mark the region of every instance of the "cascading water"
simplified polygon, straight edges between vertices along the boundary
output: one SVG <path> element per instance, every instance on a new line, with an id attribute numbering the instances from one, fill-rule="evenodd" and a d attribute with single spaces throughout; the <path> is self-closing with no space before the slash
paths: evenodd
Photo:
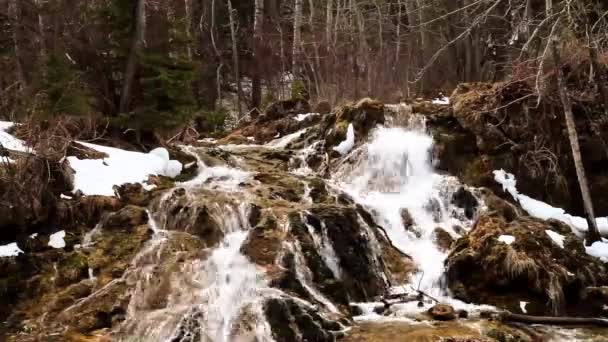
<path id="1" fill-rule="evenodd" d="M 340 188 L 350 194 L 358 202 L 368 207 L 375 216 L 377 223 L 385 229 L 393 244 L 403 252 L 411 256 L 417 265 L 418 272 L 411 280 L 412 286 L 435 296 L 445 295 L 442 279 L 446 254 L 439 250 L 434 240 L 436 228 L 440 227 L 455 237 L 456 233 L 451 229 L 455 225 L 467 226 L 471 222 L 463 222 L 463 218 L 455 208 L 449 208 L 451 194 L 460 186 L 455 178 L 434 173 L 431 161 L 433 138 L 425 132 L 424 125 L 409 129 L 381 127 L 375 130 L 371 140 L 361 148 L 359 160 L 352 166 L 343 166 L 334 177 Z M 413 229 L 407 230 L 403 223 L 405 210 L 413 220 Z"/>
<path id="2" fill-rule="evenodd" d="M 239 250 L 249 234 L 248 205 L 244 202 L 232 201 L 222 205 L 215 203 L 211 208 L 211 215 L 220 227 L 224 236 L 220 244 L 199 258 L 185 262 L 180 265 L 179 256 L 171 242 L 174 236 L 184 233 L 167 230 L 167 210 L 162 202 L 170 200 L 172 192 L 162 196 L 156 220 L 150 213 L 150 225 L 154 231 L 153 238 L 133 262 L 132 269 L 137 270 L 130 277 L 135 284 L 121 334 L 127 336 L 145 336 L 146 341 L 172 341 L 176 342 L 197 341 L 221 342 L 230 341 L 272 341 L 270 329 L 263 316 L 261 292 L 268 287 L 263 275 Z M 203 166 L 198 178 L 182 185 L 189 191 L 195 192 L 202 189 L 209 189 L 229 191 L 236 189 L 238 183 L 249 176 L 246 172 L 225 167 L 213 168 Z M 162 305 L 155 303 L 164 293 L 166 297 Z"/>

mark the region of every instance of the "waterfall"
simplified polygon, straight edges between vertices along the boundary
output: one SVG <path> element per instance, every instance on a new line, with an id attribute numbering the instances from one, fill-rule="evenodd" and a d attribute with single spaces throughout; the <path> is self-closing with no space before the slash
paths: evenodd
<path id="1" fill-rule="evenodd" d="M 348 193 L 358 202 L 366 206 L 375 216 L 376 222 L 383 227 L 394 245 L 403 252 L 411 256 L 417 265 L 418 271 L 410 281 L 411 285 L 433 295 L 440 296 L 445 294 L 442 278 L 444 271 L 443 263 L 446 257 L 445 253 L 439 250 L 434 240 L 435 228 L 440 227 L 453 236 L 458 235 L 451 228 L 455 225 L 468 226 L 471 222 L 463 222 L 456 208 L 451 208 L 450 201 L 451 195 L 460 185 L 454 177 L 440 175 L 434 171 L 431 158 L 433 139 L 425 130 L 424 125 L 412 128 L 380 127 L 375 130 L 369 142 L 361 147 L 358 160 L 352 165 L 344 165 L 339 169 L 334 178 L 340 188 Z M 403 221 L 403 213 L 406 209 L 413 220 L 413 227 L 408 232 Z"/>
<path id="2" fill-rule="evenodd" d="M 161 197 L 157 212 L 149 212 L 151 228 L 154 232 L 153 237 L 135 259 L 131 267 L 132 272 L 125 276 L 134 286 L 127 312 L 126 320 L 122 323 L 121 336 L 145 337 L 147 341 L 170 341 L 174 342 L 199 341 L 219 342 L 236 341 L 272 341 L 270 329 L 263 314 L 263 291 L 268 288 L 264 274 L 241 253 L 240 248 L 246 240 L 250 229 L 248 221 L 249 209 L 247 202 L 237 199 L 221 204 L 214 202 L 210 207 L 211 215 L 220 228 L 224 236 L 219 245 L 203 251 L 201 258 L 181 260 L 177 244 L 182 243 L 176 237 L 189 234 L 170 230 L 167 226 L 170 203 L 162 203 L 171 200 L 171 191 Z M 203 166 L 199 176 L 192 181 L 182 184 L 189 191 L 194 192 L 208 189 L 229 191 L 237 189 L 236 185 L 249 176 L 246 172 L 224 167 L 212 168 Z M 193 200 L 200 194 L 188 195 L 188 200 Z"/>

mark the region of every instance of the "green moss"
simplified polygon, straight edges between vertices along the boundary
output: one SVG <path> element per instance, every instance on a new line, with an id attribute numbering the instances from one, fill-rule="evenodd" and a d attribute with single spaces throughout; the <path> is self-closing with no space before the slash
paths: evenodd
<path id="1" fill-rule="evenodd" d="M 470 186 L 483 186 L 487 184 L 491 173 L 489 162 L 480 157 L 469 163 L 465 170 L 463 172 L 462 179 L 464 183 Z"/>

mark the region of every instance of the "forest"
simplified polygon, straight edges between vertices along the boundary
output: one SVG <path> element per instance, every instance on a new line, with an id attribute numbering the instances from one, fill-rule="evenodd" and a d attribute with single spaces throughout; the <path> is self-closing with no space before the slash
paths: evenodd
<path id="1" fill-rule="evenodd" d="M 10 119 L 30 117 L 89 116 L 109 118 L 113 125 L 141 130 L 175 129 L 196 122 L 199 130 L 212 131 L 222 128 L 227 111 L 241 117 L 262 112 L 273 100 L 300 97 L 334 105 L 368 96 L 395 102 L 418 97 L 448 95 L 460 82 L 533 81 L 540 94 L 551 85 L 553 41 L 560 61 L 574 68 L 590 68 L 588 83 L 602 89 L 602 96 L 606 98 L 607 5 L 604 1 L 508 0 L 451 1 L 447 0 L 267 0 L 245 1 L 224 0 L 144 1 L 81 1 L 3 0 L 0 4 L 0 76 L 0 115 Z"/>

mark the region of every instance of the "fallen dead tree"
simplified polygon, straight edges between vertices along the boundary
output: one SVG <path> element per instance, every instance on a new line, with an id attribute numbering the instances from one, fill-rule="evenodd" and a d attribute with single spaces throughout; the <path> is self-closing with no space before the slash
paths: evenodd
<path id="1" fill-rule="evenodd" d="M 498 314 L 498 319 L 503 322 L 514 322 L 530 324 L 556 325 L 565 326 L 582 326 L 580 325 L 591 326 L 608 327 L 608 319 L 598 318 L 570 317 L 535 316 L 532 315 L 516 314 L 509 312 L 502 312 Z"/>

